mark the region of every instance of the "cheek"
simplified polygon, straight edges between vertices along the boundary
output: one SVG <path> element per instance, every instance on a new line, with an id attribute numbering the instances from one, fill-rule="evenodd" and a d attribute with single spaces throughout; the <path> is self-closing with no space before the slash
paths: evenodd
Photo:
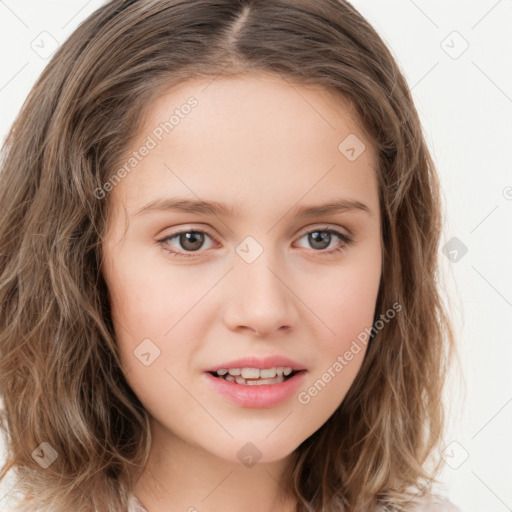
<path id="1" fill-rule="evenodd" d="M 301 418 L 297 423 L 300 434 L 306 437 L 328 420 L 343 400 L 361 368 L 373 322 L 380 277 L 380 267 L 375 264 L 373 272 L 368 272 L 363 266 L 353 265 L 331 274 L 329 279 L 316 280 L 314 289 L 310 289 L 309 296 L 312 302 L 307 304 L 323 322 L 318 321 L 319 326 L 314 337 L 316 358 L 314 366 L 316 370 L 310 374 L 306 384 L 298 395 L 297 400 L 302 407 L 300 412 Z"/>
<path id="2" fill-rule="evenodd" d="M 315 372 L 312 380 L 320 379 L 326 386 L 327 390 L 322 392 L 323 397 L 318 401 L 331 404 L 331 408 L 339 405 L 359 371 L 365 354 L 370 332 L 374 317 L 377 287 L 347 286 L 347 279 L 338 285 L 337 293 L 331 293 L 318 310 L 322 312 L 320 316 L 324 321 L 325 325 L 321 324 L 321 333 L 315 336 L 318 359 Z"/>
<path id="3" fill-rule="evenodd" d="M 373 323 L 380 281 L 380 265 L 374 258 L 372 262 L 361 261 L 353 265 L 345 265 L 315 281 L 308 294 L 310 300 L 308 304 L 318 317 L 323 320 L 322 331 L 326 334 L 321 337 L 324 344 L 324 353 L 332 355 L 332 353 L 341 350 Z"/>
<path id="4" fill-rule="evenodd" d="M 199 323 L 190 323 L 190 319 L 198 314 L 196 308 L 209 288 L 202 279 L 190 279 L 190 270 L 176 268 L 170 271 L 169 266 L 163 269 L 157 265 L 145 265 L 137 256 L 117 258 L 115 265 L 104 269 L 109 291 L 112 317 L 123 366 L 128 374 L 133 369 L 146 371 L 142 367 L 147 360 L 153 361 L 148 368 L 154 369 L 176 368 L 176 361 L 182 361 L 183 372 L 195 346 L 195 339 L 201 339 L 197 332 L 202 328 Z"/>
<path id="5" fill-rule="evenodd" d="M 133 251 L 131 256 L 117 259 L 115 265 L 110 267 L 106 273 L 108 289 L 111 297 L 112 315 L 118 322 L 127 327 L 128 331 L 146 336 L 152 335 L 162 337 L 169 331 L 206 292 L 208 280 L 203 280 L 199 274 L 195 273 L 192 280 L 190 268 L 177 266 L 172 267 L 165 260 L 165 255 L 161 255 L 155 263 L 154 256 L 150 258 L 143 258 Z"/>

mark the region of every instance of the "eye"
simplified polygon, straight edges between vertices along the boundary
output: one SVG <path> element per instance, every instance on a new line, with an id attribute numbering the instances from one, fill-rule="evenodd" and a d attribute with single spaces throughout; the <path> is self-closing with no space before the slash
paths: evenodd
<path id="1" fill-rule="evenodd" d="M 333 254 L 341 251 L 353 242 L 353 236 L 343 233 L 328 227 L 324 227 L 311 230 L 303 234 L 300 239 L 307 237 L 307 242 L 315 249 L 319 249 L 315 252 L 320 252 L 327 255 Z M 331 251 L 325 251 L 331 244 L 333 240 L 333 236 L 339 239 L 343 242 L 337 244 Z"/>
<path id="2" fill-rule="evenodd" d="M 186 254 L 186 252 L 198 252 L 204 244 L 205 236 L 212 239 L 216 242 L 215 238 L 213 236 L 202 230 L 183 230 L 170 235 L 158 241 L 163 247 L 163 248 L 173 256 L 178 257 L 193 257 L 193 254 Z M 177 242 L 185 252 L 177 251 L 170 249 L 168 242 L 177 238 Z"/>
<path id="3" fill-rule="evenodd" d="M 173 233 L 158 241 L 159 244 L 174 257 L 192 257 L 203 248 L 205 237 L 207 237 L 218 243 L 214 236 L 203 230 L 194 230 L 190 229 L 180 231 Z M 306 237 L 308 241 L 316 252 L 326 255 L 330 255 L 341 251 L 353 242 L 353 237 L 328 227 L 322 227 L 307 232 L 302 235 L 299 240 Z M 331 244 L 333 240 L 333 236 L 342 241 L 331 250 L 325 251 Z M 174 238 L 179 246 L 177 250 L 173 250 L 169 246 L 176 247 L 170 243 Z"/>

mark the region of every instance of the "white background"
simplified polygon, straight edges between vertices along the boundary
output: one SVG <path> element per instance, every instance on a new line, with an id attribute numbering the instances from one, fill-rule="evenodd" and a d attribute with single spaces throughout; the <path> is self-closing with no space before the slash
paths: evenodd
<path id="1" fill-rule="evenodd" d="M 446 277 L 460 352 L 465 388 L 454 375 L 446 399 L 451 409 L 450 432 L 444 446 L 448 465 L 442 476 L 446 492 L 462 512 L 512 512 L 512 337 L 508 322 L 512 317 L 512 248 L 511 233 L 512 211 L 512 163 L 510 157 L 512 138 L 512 0 L 457 1 L 453 0 L 392 0 L 383 1 L 354 0 L 353 4 L 374 26 L 391 49 L 411 87 L 431 151 L 440 173 L 447 216 L 439 258 Z M 103 3 L 99 0 L 31 1 L 0 0 L 0 135 L 3 139 L 34 82 L 48 61 L 37 54 L 34 48 L 52 45 L 48 34 L 59 43 L 63 42 L 79 23 Z M 6 481 L 0 489 L 0 510 L 5 510 L 9 488 Z M 453 253 L 454 236 L 467 248 L 467 253 Z M 447 243 L 455 262 L 446 257 L 441 248 Z"/>

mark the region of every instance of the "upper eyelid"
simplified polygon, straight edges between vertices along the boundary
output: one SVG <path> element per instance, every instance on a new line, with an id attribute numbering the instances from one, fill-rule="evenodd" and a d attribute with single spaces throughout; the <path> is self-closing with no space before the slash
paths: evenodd
<path id="1" fill-rule="evenodd" d="M 347 232 L 345 235 L 349 237 L 353 237 L 353 233 L 349 229 L 336 226 L 330 226 L 323 224 L 300 230 L 296 236 L 300 236 L 301 237 L 312 232 L 317 231 L 330 231 L 328 230 L 339 231 L 346 230 Z M 212 238 L 213 240 L 218 241 L 216 236 L 214 235 L 206 228 L 200 227 L 202 228 L 186 228 L 180 229 L 169 234 L 165 236 L 160 240 L 165 239 L 171 238 L 177 235 L 189 232 L 201 232 L 206 234 Z"/>

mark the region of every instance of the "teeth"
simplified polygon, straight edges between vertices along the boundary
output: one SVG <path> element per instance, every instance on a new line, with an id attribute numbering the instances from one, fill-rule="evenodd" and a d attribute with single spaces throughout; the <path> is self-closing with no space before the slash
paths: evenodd
<path id="1" fill-rule="evenodd" d="M 216 372 L 218 376 L 225 376 L 226 379 L 233 382 L 236 380 L 227 378 L 229 377 L 240 377 L 244 379 L 272 379 L 276 377 L 289 376 L 293 370 L 291 367 L 277 367 L 266 369 L 249 368 L 234 368 L 228 369 L 222 368 L 217 370 Z"/>
<path id="2" fill-rule="evenodd" d="M 241 369 L 241 374 L 244 379 L 249 379 L 247 378 L 255 379 L 260 377 L 260 370 L 255 368 L 245 368 Z"/>
<path id="3" fill-rule="evenodd" d="M 254 385 L 275 384 L 283 382 L 286 376 L 289 376 L 294 370 L 290 367 L 273 367 L 275 368 L 263 369 L 262 370 L 255 368 L 232 368 L 230 369 L 222 368 L 216 371 L 217 374 L 220 378 L 243 385 Z"/>
<path id="4" fill-rule="evenodd" d="M 284 381 L 284 377 L 282 376 L 273 378 L 261 379 L 256 379 L 246 380 L 240 376 L 236 376 L 236 383 L 238 384 L 254 386 L 257 385 L 271 384 L 275 384 L 280 383 Z"/>
<path id="5" fill-rule="evenodd" d="M 277 377 L 273 378 L 255 380 L 249 380 L 244 383 L 247 385 L 256 385 L 271 384 L 275 384 L 280 383 L 284 381 L 284 377 Z"/>
<path id="6" fill-rule="evenodd" d="M 277 369 L 275 368 L 271 368 L 269 369 L 265 369 L 259 370 L 259 377 L 262 378 L 273 378 L 275 377 L 277 373 Z"/>

